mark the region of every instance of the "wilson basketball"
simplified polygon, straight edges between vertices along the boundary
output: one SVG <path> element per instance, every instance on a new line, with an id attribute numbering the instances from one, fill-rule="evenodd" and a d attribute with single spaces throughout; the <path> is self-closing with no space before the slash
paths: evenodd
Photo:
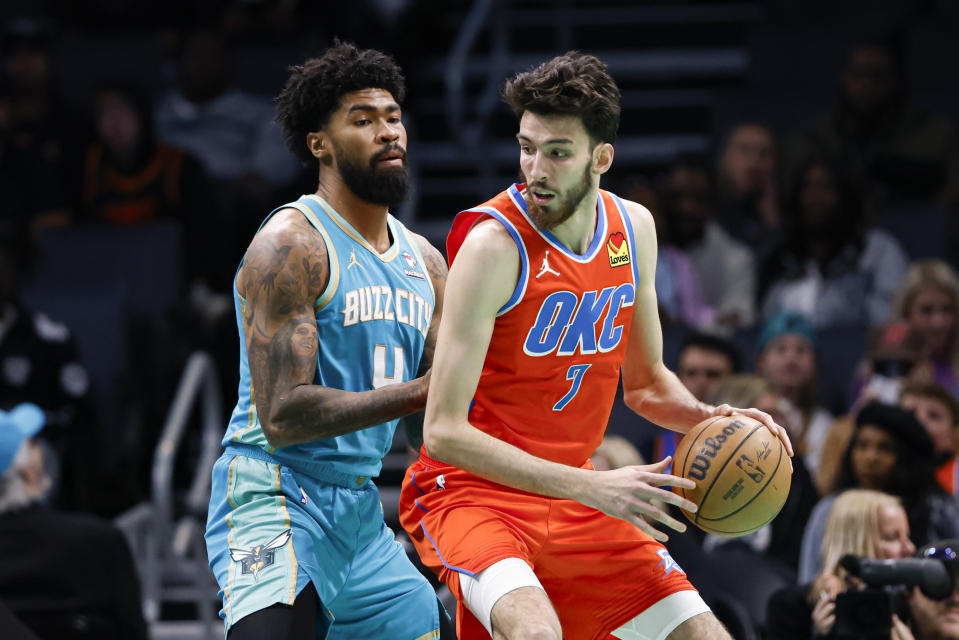
<path id="1" fill-rule="evenodd" d="M 756 531 L 771 521 L 780 511 L 787 497 L 791 483 L 791 468 L 787 452 L 779 439 L 762 423 L 741 415 L 708 418 L 693 428 L 683 438 L 675 451 L 672 474 L 696 481 L 697 488 L 690 490 L 677 487 L 673 490 L 698 505 L 697 513 L 683 512 L 692 523 L 710 533 L 728 537 L 736 537 Z"/>

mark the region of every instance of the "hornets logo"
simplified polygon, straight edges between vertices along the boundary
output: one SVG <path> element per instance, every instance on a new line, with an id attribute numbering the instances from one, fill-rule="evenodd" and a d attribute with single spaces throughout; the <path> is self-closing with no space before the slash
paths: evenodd
<path id="1" fill-rule="evenodd" d="M 256 546 L 249 550 L 230 547 L 231 559 L 242 564 L 242 574 L 252 574 L 255 581 L 259 571 L 273 564 L 275 551 L 288 543 L 292 535 L 292 529 L 287 529 L 266 543 Z"/>

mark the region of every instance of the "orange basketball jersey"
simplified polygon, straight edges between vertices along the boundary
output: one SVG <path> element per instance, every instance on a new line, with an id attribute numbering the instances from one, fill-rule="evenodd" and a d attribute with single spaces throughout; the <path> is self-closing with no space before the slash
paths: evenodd
<path id="1" fill-rule="evenodd" d="M 562 245 L 549 231 L 537 227 L 528 213 L 522 193 L 526 185 L 514 185 L 480 206 L 460 213 L 454 220 L 446 245 L 451 264 L 471 228 L 484 218 L 494 218 L 508 230 L 519 250 L 521 270 L 517 285 L 509 301 L 499 311 L 481 377 L 468 415 L 472 425 L 535 456 L 570 465 L 581 466 L 601 442 L 613 403 L 629 333 L 638 277 L 633 230 L 621 199 L 609 192 L 600 191 L 597 201 L 597 225 L 591 245 L 582 256 Z"/>

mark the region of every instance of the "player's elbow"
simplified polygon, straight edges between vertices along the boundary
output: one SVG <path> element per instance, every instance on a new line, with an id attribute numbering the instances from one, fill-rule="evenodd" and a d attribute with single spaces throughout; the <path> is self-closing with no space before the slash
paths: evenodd
<path id="1" fill-rule="evenodd" d="M 643 410 L 649 394 L 647 389 L 643 388 L 636 389 L 625 389 L 623 399 L 626 406 L 639 415 L 643 415 Z"/>
<path id="2" fill-rule="evenodd" d="M 427 452 L 431 458 L 440 461 L 446 461 L 446 457 L 450 450 L 450 446 L 453 440 L 450 430 L 440 421 L 432 420 L 428 417 L 424 420 L 423 431 L 423 439 Z"/>
<path id="3" fill-rule="evenodd" d="M 263 434 L 270 446 L 277 449 L 294 444 L 290 439 L 291 429 L 291 422 L 282 410 L 268 411 L 264 411 L 258 407 L 258 416 Z"/>

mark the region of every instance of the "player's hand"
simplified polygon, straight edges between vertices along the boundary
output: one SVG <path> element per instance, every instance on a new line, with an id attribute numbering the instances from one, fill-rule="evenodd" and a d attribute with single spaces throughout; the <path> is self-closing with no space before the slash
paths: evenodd
<path id="1" fill-rule="evenodd" d="M 723 416 L 730 416 L 736 414 L 740 414 L 758 421 L 762 423 L 775 435 L 780 439 L 790 457 L 794 455 L 794 451 L 786 429 L 776 423 L 769 414 L 754 408 L 749 408 L 743 409 L 732 407 L 727 404 L 722 404 L 714 408 L 711 415 L 716 417 Z"/>
<path id="2" fill-rule="evenodd" d="M 695 488 L 695 481 L 664 473 L 671 463 L 671 456 L 651 465 L 629 466 L 607 471 L 595 471 L 590 473 L 587 494 L 579 501 L 611 516 L 630 522 L 658 541 L 665 542 L 669 536 L 654 528 L 651 523 L 659 522 L 676 531 L 684 532 L 687 527 L 652 502 L 657 501 L 675 505 L 690 512 L 694 512 L 698 509 L 694 503 L 663 487 L 673 486 L 691 489 Z"/>

